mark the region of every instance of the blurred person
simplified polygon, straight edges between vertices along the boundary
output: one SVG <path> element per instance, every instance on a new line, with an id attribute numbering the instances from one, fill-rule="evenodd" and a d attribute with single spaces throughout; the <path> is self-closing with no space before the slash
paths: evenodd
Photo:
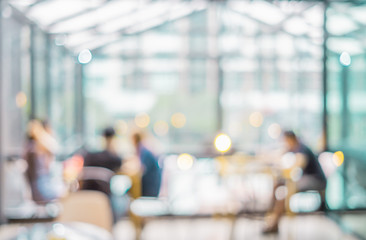
<path id="1" fill-rule="evenodd" d="M 141 163 L 141 168 L 142 173 L 141 182 L 141 196 L 156 197 L 159 195 L 161 180 L 161 170 L 159 166 L 157 157 L 149 150 L 144 146 L 142 137 L 142 133 L 134 133 L 132 136 L 132 140 Z"/>
<path id="2" fill-rule="evenodd" d="M 110 190 L 109 183 L 110 179 L 114 174 L 120 170 L 122 164 L 122 160 L 116 152 L 114 142 L 115 134 L 115 130 L 111 127 L 109 127 L 104 130 L 103 135 L 105 141 L 105 145 L 104 150 L 96 152 L 89 152 L 85 155 L 84 160 L 84 169 L 85 171 L 85 167 L 100 167 L 99 171 L 95 169 L 88 172 L 84 171 L 85 175 L 88 174 L 89 176 L 84 176 L 85 180 L 87 177 L 87 181 L 84 180 L 82 184 L 82 189 L 87 190 L 98 190 L 110 195 Z M 102 184 L 100 180 L 105 181 Z"/>
<path id="3" fill-rule="evenodd" d="M 326 179 L 321 167 L 317 159 L 312 151 L 305 144 L 301 142 L 293 131 L 284 131 L 283 137 L 286 147 L 286 152 L 295 153 L 295 162 L 292 167 L 292 169 L 298 168 L 302 168 L 302 174 L 300 178 L 295 182 L 296 189 L 294 190 L 297 192 L 302 192 L 310 190 L 314 190 L 319 191 L 323 200 L 324 196 L 324 192 L 326 187 Z M 271 212 L 273 213 L 273 219 L 267 223 L 266 227 L 263 231 L 263 233 L 274 233 L 278 232 L 278 225 L 281 217 L 285 211 L 285 199 L 287 193 L 285 189 L 285 183 L 284 179 L 279 179 L 274 188 L 273 195 L 273 208 Z"/>
<path id="4" fill-rule="evenodd" d="M 113 222 L 116 223 L 120 216 L 124 214 L 126 203 L 124 198 L 120 196 L 116 196 L 112 191 L 111 186 L 111 182 L 112 178 L 115 174 L 120 172 L 123 160 L 118 154 L 115 147 L 115 137 L 116 133 L 113 127 L 108 127 L 103 130 L 104 145 L 105 143 L 103 151 L 89 152 L 84 156 L 84 161 L 83 168 L 81 176 L 81 190 L 93 190 L 102 192 L 106 194 L 109 198 L 113 216 Z"/>
<path id="5" fill-rule="evenodd" d="M 51 129 L 46 121 L 42 122 L 38 120 L 31 120 L 28 125 L 27 139 L 26 144 L 24 158 L 26 161 L 28 166 L 26 172 L 26 176 L 30 185 L 32 197 L 33 200 L 38 203 L 46 203 L 59 197 L 60 193 L 57 188 L 58 187 L 52 185 L 52 176 L 50 170 L 51 165 L 55 158 L 55 155 L 59 147 L 57 141 L 51 134 Z"/>

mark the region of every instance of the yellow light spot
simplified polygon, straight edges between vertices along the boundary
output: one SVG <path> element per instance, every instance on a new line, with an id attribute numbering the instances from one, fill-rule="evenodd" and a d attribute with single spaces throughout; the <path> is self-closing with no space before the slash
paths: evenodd
<path id="1" fill-rule="evenodd" d="M 126 134 L 128 130 L 128 124 L 123 120 L 118 120 L 116 124 L 116 130 L 117 134 L 121 136 L 122 135 Z"/>
<path id="2" fill-rule="evenodd" d="M 194 159 L 190 154 L 184 153 L 180 155 L 179 155 L 177 159 L 177 164 L 179 169 L 183 170 L 187 170 L 191 169 L 193 165 Z"/>
<path id="3" fill-rule="evenodd" d="M 334 153 L 333 156 L 333 160 L 334 164 L 338 167 L 342 165 L 344 161 L 344 155 L 342 151 L 338 151 Z"/>
<path id="4" fill-rule="evenodd" d="M 249 122 L 252 126 L 257 128 L 261 126 L 263 122 L 263 115 L 259 112 L 254 112 L 250 115 L 249 120 Z"/>
<path id="5" fill-rule="evenodd" d="M 142 113 L 138 114 L 135 118 L 135 123 L 137 127 L 141 128 L 145 128 L 149 125 L 150 121 L 150 118 L 148 114 L 144 113 Z"/>
<path id="6" fill-rule="evenodd" d="M 181 128 L 185 126 L 186 122 L 186 116 L 182 113 L 176 113 L 172 115 L 171 120 L 172 125 L 176 128 Z"/>
<path id="7" fill-rule="evenodd" d="M 159 136 L 163 136 L 167 134 L 169 130 L 169 125 L 164 121 L 157 121 L 154 125 L 154 132 Z"/>
<path id="8" fill-rule="evenodd" d="M 280 136 L 282 131 L 280 125 L 276 123 L 271 124 L 268 128 L 268 135 L 273 139 L 278 139 Z"/>
<path id="9" fill-rule="evenodd" d="M 25 93 L 23 92 L 19 92 L 16 96 L 16 104 L 18 108 L 21 108 L 25 106 L 27 102 L 27 97 Z"/>
<path id="10" fill-rule="evenodd" d="M 214 143 L 217 150 L 221 152 L 225 152 L 229 150 L 231 146 L 232 143 L 230 137 L 228 135 L 224 134 L 219 134 L 215 139 Z"/>

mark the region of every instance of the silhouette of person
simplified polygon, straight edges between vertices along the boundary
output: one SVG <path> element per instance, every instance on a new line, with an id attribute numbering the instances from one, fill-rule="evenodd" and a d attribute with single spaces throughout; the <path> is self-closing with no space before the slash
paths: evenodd
<path id="1" fill-rule="evenodd" d="M 287 152 L 291 152 L 297 154 L 296 160 L 293 167 L 297 167 L 302 169 L 302 176 L 295 182 L 296 188 L 296 192 L 301 192 L 309 190 L 313 190 L 324 191 L 326 186 L 326 179 L 324 174 L 319 163 L 314 154 L 305 144 L 300 141 L 293 131 L 285 131 L 283 135 L 284 135 L 284 140 L 287 148 Z M 278 225 L 281 217 L 285 211 L 285 196 L 279 196 L 282 194 L 277 194 L 282 186 L 283 188 L 284 182 L 281 178 L 274 188 L 274 196 L 273 194 L 274 203 L 272 211 L 273 213 L 273 217 L 272 221 L 268 223 L 267 227 L 263 231 L 263 233 L 273 233 L 278 232 Z"/>
<path id="2" fill-rule="evenodd" d="M 142 168 L 142 174 L 141 183 L 142 187 L 141 192 L 142 190 L 142 196 L 149 196 L 154 197 L 158 196 L 160 190 L 161 178 L 161 170 L 159 166 L 158 161 L 156 157 L 153 153 L 144 146 L 142 142 L 142 136 L 139 132 L 132 135 L 132 140 L 136 149 L 137 154 L 141 162 Z"/>

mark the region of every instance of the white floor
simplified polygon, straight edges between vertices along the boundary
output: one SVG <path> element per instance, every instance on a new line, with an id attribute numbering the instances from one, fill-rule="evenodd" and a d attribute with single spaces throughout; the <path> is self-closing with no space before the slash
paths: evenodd
<path id="1" fill-rule="evenodd" d="M 281 220 L 279 233 L 270 235 L 262 235 L 261 231 L 265 222 L 261 219 L 251 219 L 242 217 L 236 220 L 234 226 L 232 221 L 224 218 L 178 219 L 167 218 L 163 219 L 148 220 L 141 234 L 141 240 L 240 240 L 244 239 L 255 240 L 332 240 L 355 240 L 355 237 L 343 232 L 335 222 L 322 215 L 301 215 L 303 216 L 285 217 Z M 116 240 L 136 240 L 135 231 L 133 225 L 129 220 L 121 220 L 115 225 L 113 233 Z M 0 227 L 0 239 L 13 239 L 14 233 L 19 231 L 19 225 L 6 225 Z"/>
<path id="2" fill-rule="evenodd" d="M 231 220 L 222 218 L 202 219 L 160 219 L 150 220 L 146 223 L 141 236 L 141 240 L 228 240 L 233 239 L 237 240 L 242 239 L 259 240 L 263 239 L 298 240 L 353 240 L 356 238 L 342 231 L 333 221 L 326 217 L 321 215 L 305 215 L 307 216 L 284 217 L 280 224 L 280 230 L 278 234 L 266 235 L 260 234 L 264 224 L 263 220 L 259 220 L 244 218 L 237 219 L 234 228 Z M 114 234 L 116 240 L 131 240 L 135 239 L 135 232 L 132 223 L 127 220 L 122 220 L 115 225 Z"/>

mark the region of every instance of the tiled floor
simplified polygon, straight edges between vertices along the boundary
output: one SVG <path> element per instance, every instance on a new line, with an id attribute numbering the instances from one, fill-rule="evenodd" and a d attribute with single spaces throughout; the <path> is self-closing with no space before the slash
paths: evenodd
<path id="1" fill-rule="evenodd" d="M 354 240 L 356 238 L 342 231 L 335 222 L 322 215 L 306 215 L 308 216 L 285 217 L 281 221 L 279 234 L 265 235 L 260 234 L 264 223 L 263 220 L 257 219 L 239 218 L 235 223 L 235 227 L 232 229 L 233 223 L 228 219 L 219 218 L 207 219 L 158 219 L 148 221 L 144 228 L 141 237 L 142 240 L 205 240 L 226 240 L 233 239 L 238 240 L 242 239 L 259 240 L 270 240 L 274 239 L 287 240 L 338 240 Z M 117 240 L 130 240 L 135 239 L 135 234 L 132 223 L 127 220 L 123 220 L 118 223 L 114 230 L 114 235 Z"/>

